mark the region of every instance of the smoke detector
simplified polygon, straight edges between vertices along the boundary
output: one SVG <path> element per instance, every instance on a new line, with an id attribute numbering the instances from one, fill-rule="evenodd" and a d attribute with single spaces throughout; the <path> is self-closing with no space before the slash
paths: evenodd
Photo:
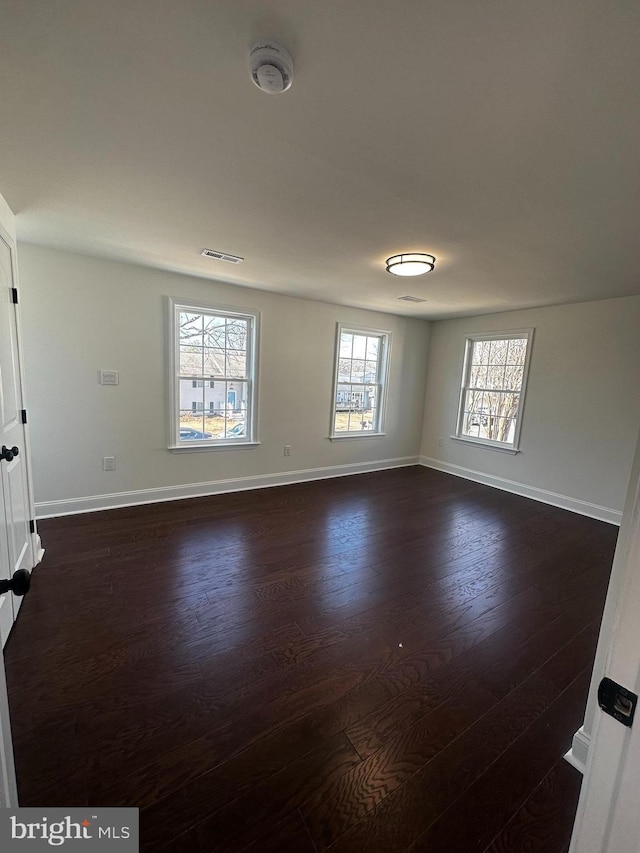
<path id="1" fill-rule="evenodd" d="M 281 45 L 273 41 L 257 43 L 251 50 L 249 56 L 251 76 L 256 86 L 268 94 L 275 94 L 287 91 L 291 86 L 293 74 L 293 60 L 288 51 Z"/>

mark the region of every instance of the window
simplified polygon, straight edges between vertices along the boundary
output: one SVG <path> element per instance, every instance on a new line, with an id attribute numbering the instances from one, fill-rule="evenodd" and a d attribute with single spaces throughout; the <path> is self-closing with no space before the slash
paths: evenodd
<path id="1" fill-rule="evenodd" d="M 339 324 L 337 336 L 331 438 L 375 435 L 382 433 L 386 383 L 386 378 L 390 336 L 387 332 L 345 327 Z"/>
<path id="2" fill-rule="evenodd" d="M 258 314 L 199 305 L 171 300 L 172 370 L 172 406 L 171 449 L 197 446 L 212 447 L 256 443 L 255 416 Z"/>
<path id="3" fill-rule="evenodd" d="M 467 337 L 456 437 L 464 440 L 508 450 L 518 450 L 518 445 L 533 329 L 495 334 L 476 335 Z"/>

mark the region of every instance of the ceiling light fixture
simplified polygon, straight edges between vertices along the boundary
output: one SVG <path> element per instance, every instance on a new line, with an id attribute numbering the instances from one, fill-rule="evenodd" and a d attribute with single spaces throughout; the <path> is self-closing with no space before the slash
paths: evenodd
<path id="1" fill-rule="evenodd" d="M 386 271 L 392 274 L 402 276 L 415 276 L 424 274 L 434 269 L 436 259 L 434 255 L 423 253 L 406 253 L 392 256 L 386 260 Z"/>

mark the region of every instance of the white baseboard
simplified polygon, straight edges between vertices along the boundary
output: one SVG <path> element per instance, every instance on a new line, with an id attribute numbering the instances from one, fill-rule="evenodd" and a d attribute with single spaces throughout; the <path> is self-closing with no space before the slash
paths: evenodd
<path id="1" fill-rule="evenodd" d="M 585 732 L 583 726 L 573 735 L 572 747 L 564 756 L 565 760 L 578 770 L 584 775 L 586 766 L 590 743 L 590 736 Z"/>
<path id="2" fill-rule="evenodd" d="M 619 526 L 622 519 L 622 512 L 536 487 L 513 481 L 500 477 L 484 473 L 431 458 L 421 456 L 418 464 L 510 492 Z"/>
<path id="3" fill-rule="evenodd" d="M 34 543 L 35 565 L 38 565 L 42 560 L 44 556 L 45 550 L 42 546 L 41 537 L 36 532 Z"/>
<path id="4" fill-rule="evenodd" d="M 351 475 L 414 465 L 418 464 L 418 456 L 412 456 L 359 463 L 353 463 L 322 468 L 317 468 L 213 481 L 76 498 L 39 502 L 35 504 L 37 518 L 44 518 L 83 513 L 153 503 L 277 486 Z"/>

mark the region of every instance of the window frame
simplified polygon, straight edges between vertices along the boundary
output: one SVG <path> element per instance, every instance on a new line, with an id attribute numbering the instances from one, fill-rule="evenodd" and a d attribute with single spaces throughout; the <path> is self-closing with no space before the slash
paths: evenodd
<path id="1" fill-rule="evenodd" d="M 534 328 L 511 330 L 499 330 L 494 332 L 472 333 L 465 336 L 465 342 L 455 433 L 450 437 L 454 440 L 493 450 L 497 450 L 513 454 L 520 453 L 520 439 L 526 395 L 534 332 Z M 527 339 L 526 350 L 521 387 L 518 392 L 520 399 L 516 418 L 513 443 L 465 435 L 462 431 L 464 416 L 464 406 L 466 394 L 470 389 L 469 380 L 472 366 L 471 359 L 474 343 L 480 341 L 501 341 L 513 339 Z"/>
<path id="2" fill-rule="evenodd" d="M 339 322 L 336 327 L 336 335 L 334 353 L 334 365 L 332 391 L 329 439 L 333 441 L 375 438 L 386 435 L 384 431 L 388 393 L 388 384 L 391 343 L 392 336 L 390 331 L 365 327 Z M 378 381 L 374 383 L 361 383 L 365 385 L 375 384 L 380 387 L 376 429 L 345 432 L 336 432 L 335 427 L 336 399 L 339 384 L 355 384 L 338 382 L 341 338 L 343 333 L 382 338 L 382 351 L 378 355 Z"/>
<path id="3" fill-rule="evenodd" d="M 260 313 L 254 310 L 229 306 L 198 300 L 191 300 L 169 297 L 167 301 L 168 344 L 169 420 L 169 438 L 168 451 L 173 452 L 210 451 L 236 449 L 258 445 L 258 408 Z M 247 412 L 245 420 L 245 436 L 220 439 L 196 439 L 189 441 L 179 441 L 180 396 L 180 378 L 193 381 L 193 376 L 181 377 L 179 372 L 180 358 L 180 339 L 178 331 L 178 318 L 181 311 L 214 315 L 234 319 L 248 320 L 248 329 L 246 355 L 247 377 L 241 381 L 247 382 Z M 207 386 L 212 380 L 208 377 L 201 377 Z"/>

